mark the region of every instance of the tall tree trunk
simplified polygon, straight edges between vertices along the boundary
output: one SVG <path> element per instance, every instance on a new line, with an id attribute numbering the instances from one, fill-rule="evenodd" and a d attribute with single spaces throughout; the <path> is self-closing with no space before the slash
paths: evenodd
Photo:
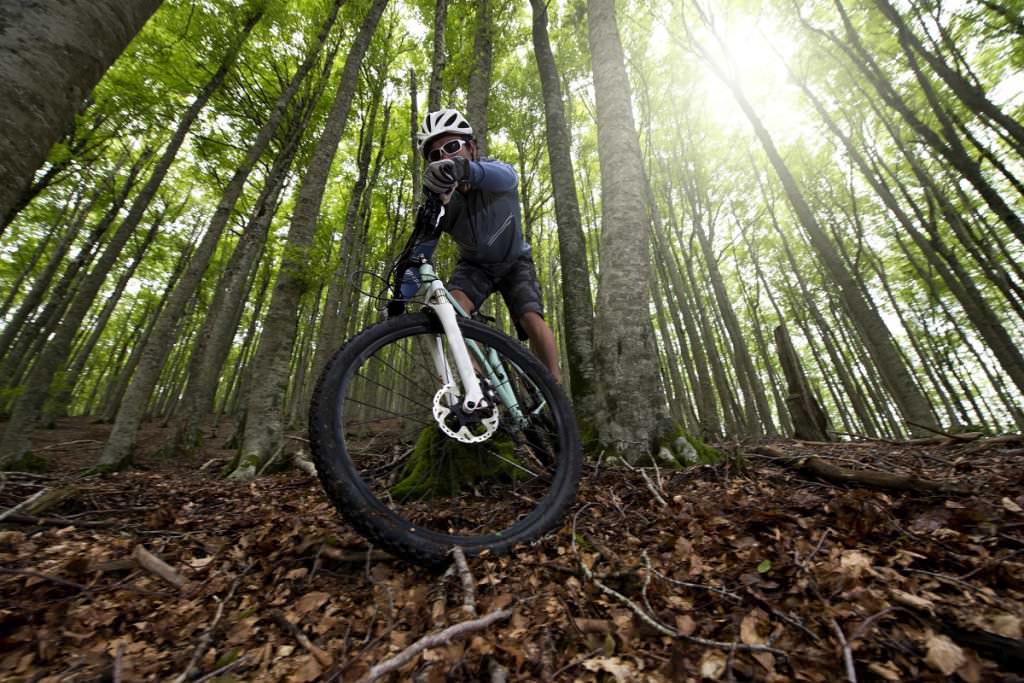
<path id="1" fill-rule="evenodd" d="M 252 213 L 219 280 L 202 326 L 198 333 L 188 369 L 188 386 L 182 401 L 173 439 L 175 452 L 190 453 L 199 445 L 201 420 L 212 410 L 219 379 L 243 311 L 247 281 L 251 282 L 254 265 L 262 251 L 292 164 L 297 153 L 303 133 L 327 82 L 336 52 L 331 50 L 324 64 L 320 79 L 308 101 L 298 108 L 299 115 L 283 138 L 280 149 L 267 176 Z M 270 139 L 263 140 L 263 133 L 274 134 L 279 126 L 284 113 L 319 56 L 335 21 L 342 0 L 335 0 L 331 12 L 305 59 L 275 103 L 274 114 L 265 123 L 253 146 L 262 153 Z"/>
<path id="2" fill-rule="evenodd" d="M 198 93 L 182 118 L 146 184 L 135 198 L 128 213 L 106 246 L 101 256 L 82 282 L 58 328 L 49 340 L 25 382 L 25 388 L 17 400 L 0 444 L 0 469 L 11 466 L 29 450 L 31 433 L 37 422 L 43 405 L 48 395 L 51 382 L 66 363 L 75 335 L 123 248 L 141 221 L 190 129 L 216 89 L 220 86 L 227 74 L 227 65 L 223 65 Z"/>
<path id="3" fill-rule="evenodd" d="M 44 162 L 51 148 L 72 125 L 82 102 L 118 56 L 161 4 L 161 0 L 38 0 L 33 2 L 6 2 L 0 9 L 0 180 L 0 225 L 8 225 L 8 217 L 21 195 L 32 182 L 34 173 Z"/>
<path id="4" fill-rule="evenodd" d="M 245 425 L 238 464 L 231 474 L 232 478 L 247 479 L 254 477 L 260 464 L 283 448 L 283 405 L 289 384 L 288 370 L 295 337 L 301 298 L 311 285 L 306 273 L 317 220 L 330 168 L 346 125 L 352 100 L 358 83 L 359 69 L 388 0 L 373 0 L 348 53 L 334 101 L 302 182 L 292 217 L 285 253 L 273 291 L 260 342 L 252 364 L 262 380 L 249 388 Z"/>
<path id="5" fill-rule="evenodd" d="M 473 52 L 475 56 L 475 62 L 470 73 L 467 95 L 467 107 L 466 116 L 473 128 L 480 156 L 486 156 L 488 149 L 487 135 L 488 131 L 489 98 L 492 80 L 493 55 L 494 11 L 492 0 L 476 0 L 476 27 Z"/>
<path id="6" fill-rule="evenodd" d="M 531 0 L 533 11 L 532 29 L 534 48 L 544 98 L 545 128 L 557 226 L 565 336 L 570 386 L 581 419 L 585 422 L 592 422 L 596 398 L 593 337 L 594 313 L 585 239 L 583 232 L 574 174 L 570 136 L 564 112 L 559 75 L 549 41 L 545 0 Z"/>
<path id="7" fill-rule="evenodd" d="M 183 313 L 199 286 L 229 218 L 243 190 L 246 179 L 268 144 L 285 110 L 279 99 L 268 121 L 259 132 L 240 167 L 235 171 L 207 228 L 190 261 L 156 322 L 153 333 L 132 378 L 99 461 L 99 467 L 105 469 L 119 469 L 129 464 L 137 430 L 145 415 L 145 410 L 168 355 L 174 347 L 167 340 L 177 339 Z M 242 47 L 263 14 L 258 12 L 248 18 L 234 44 L 224 59 L 220 68 L 224 73 L 233 65 Z M 299 84 L 293 83 L 293 91 L 297 90 Z"/>
<path id="8" fill-rule="evenodd" d="M 48 427 L 52 426 L 56 418 L 65 416 L 75 388 L 92 353 L 130 280 L 165 219 L 165 215 L 161 213 L 153 222 L 151 227 L 137 247 L 131 261 L 121 274 L 112 292 L 106 296 L 102 310 L 96 320 L 92 323 L 89 335 L 80 347 L 75 351 L 74 358 L 62 378 L 60 389 L 45 406 L 43 424 Z"/>
<path id="9" fill-rule="evenodd" d="M 247 283 L 251 282 L 254 268 L 263 249 L 298 144 L 298 133 L 295 138 L 279 155 L 256 202 L 254 210 L 220 277 L 197 338 L 189 364 L 187 389 L 182 401 L 173 439 L 175 451 L 182 454 L 190 453 L 200 445 L 200 429 L 203 418 L 212 410 L 219 379 L 242 315 L 246 299 Z"/>
<path id="10" fill-rule="evenodd" d="M 660 437 L 667 435 L 667 413 L 663 396 L 659 392 L 660 376 L 654 336 L 648 307 L 650 300 L 650 243 L 651 221 L 645 188 L 646 182 L 631 102 L 631 89 L 625 68 L 624 55 L 618 31 L 614 0 L 588 0 L 588 32 L 595 92 L 602 195 L 602 227 L 600 280 L 594 332 L 595 364 L 602 381 L 597 435 L 602 447 L 632 462 L 651 455 Z"/>
<path id="11" fill-rule="evenodd" d="M 446 53 L 445 32 L 447 20 L 447 14 L 448 0 L 436 0 L 432 43 L 433 47 L 430 78 L 428 88 L 428 97 L 427 112 L 438 111 L 441 107 L 441 99 L 443 80 L 443 73 L 446 62 Z M 419 121 L 415 121 L 414 130 L 419 127 Z M 418 185 L 414 186 L 418 192 Z"/>

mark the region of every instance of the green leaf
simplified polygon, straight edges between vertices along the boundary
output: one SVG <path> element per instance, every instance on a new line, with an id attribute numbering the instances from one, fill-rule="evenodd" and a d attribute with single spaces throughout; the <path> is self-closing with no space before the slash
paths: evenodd
<path id="1" fill-rule="evenodd" d="M 757 566 L 757 571 L 762 574 L 766 573 L 770 571 L 772 567 L 771 561 L 766 559 L 761 561 Z"/>

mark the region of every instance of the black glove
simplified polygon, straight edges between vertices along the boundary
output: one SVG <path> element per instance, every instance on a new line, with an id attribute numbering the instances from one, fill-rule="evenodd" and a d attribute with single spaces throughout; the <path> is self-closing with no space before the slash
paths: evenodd
<path id="1" fill-rule="evenodd" d="M 455 157 L 444 159 L 428 164 L 424 175 L 423 184 L 429 190 L 439 195 L 445 194 L 452 191 L 459 182 L 467 178 L 469 173 L 469 160 L 464 157 Z"/>

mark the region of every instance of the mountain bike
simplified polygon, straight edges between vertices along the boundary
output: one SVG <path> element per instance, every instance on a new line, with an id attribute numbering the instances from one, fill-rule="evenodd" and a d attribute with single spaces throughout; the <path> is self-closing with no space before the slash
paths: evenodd
<path id="1" fill-rule="evenodd" d="M 414 246 L 437 232 L 444 209 L 436 195 L 425 193 L 409 240 L 389 272 L 377 300 L 403 303 L 419 311 L 391 316 L 354 336 L 335 353 L 318 380 L 310 409 L 309 430 L 313 459 L 326 494 L 345 519 L 370 541 L 397 556 L 431 567 L 448 563 L 453 546 L 460 546 L 467 555 L 508 553 L 515 545 L 535 540 L 558 525 L 575 496 L 582 460 L 578 431 L 569 400 L 542 363 L 518 341 L 487 324 L 467 316 L 437 276 L 430 260 L 412 255 Z M 421 284 L 415 296 L 404 302 L 400 296 L 400 280 L 408 268 L 418 269 Z"/>

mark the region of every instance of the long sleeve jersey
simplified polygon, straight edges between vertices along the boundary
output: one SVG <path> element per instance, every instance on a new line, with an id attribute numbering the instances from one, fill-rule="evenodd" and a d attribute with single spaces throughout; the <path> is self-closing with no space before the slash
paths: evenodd
<path id="1" fill-rule="evenodd" d="M 521 213 L 517 188 L 517 176 L 512 166 L 500 161 L 485 159 L 469 162 L 468 191 L 454 191 L 446 207 L 440 225 L 441 232 L 449 233 L 459 246 L 460 259 L 484 267 L 510 263 L 530 253 L 530 247 L 523 237 Z M 410 298 L 419 287 L 418 273 L 410 268 L 403 276 L 401 292 L 403 298 Z M 413 254 L 429 257 L 434 253 L 438 239 L 419 243 L 413 250 Z"/>

